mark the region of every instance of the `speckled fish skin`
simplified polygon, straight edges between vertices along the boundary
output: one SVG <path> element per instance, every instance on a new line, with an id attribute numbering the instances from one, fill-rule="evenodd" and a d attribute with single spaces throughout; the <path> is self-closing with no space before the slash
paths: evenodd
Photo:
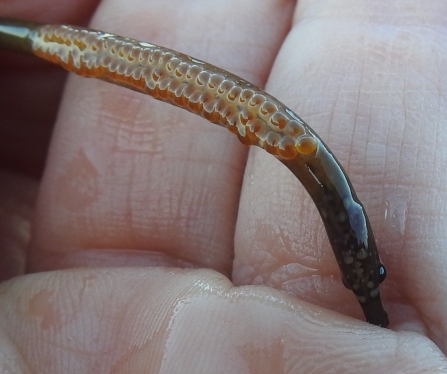
<path id="1" fill-rule="evenodd" d="M 369 323 L 384 327 L 388 326 L 388 317 L 381 303 L 379 285 L 385 278 L 385 269 L 380 261 L 372 230 L 366 214 L 346 174 L 330 150 L 312 129 L 298 116 L 274 97 L 241 78 L 217 67 L 170 49 L 104 32 L 66 25 L 48 25 L 12 20 L 0 19 L 0 47 L 29 52 L 82 76 L 97 78 L 147 94 L 154 98 L 185 109 L 224 127 L 236 135 L 243 144 L 259 146 L 282 161 L 302 183 L 314 201 L 322 218 L 332 247 L 342 274 L 343 284 L 354 292 Z"/>

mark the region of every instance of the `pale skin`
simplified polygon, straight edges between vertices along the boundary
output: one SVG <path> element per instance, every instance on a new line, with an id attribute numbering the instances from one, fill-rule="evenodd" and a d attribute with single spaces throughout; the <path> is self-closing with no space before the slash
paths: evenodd
<path id="1" fill-rule="evenodd" d="M 232 134 L 195 116 L 142 95 L 103 82 L 70 76 L 63 92 L 61 71 L 23 56 L 4 54 L 0 79 L 1 148 L 0 165 L 5 168 L 0 182 L 2 279 L 10 281 L 0 283 L 0 371 L 60 373 L 211 373 L 310 373 L 446 372 L 447 253 L 446 249 L 447 162 L 446 101 L 447 84 L 445 2 L 393 1 L 227 1 L 222 3 L 205 1 L 103 1 L 100 5 L 86 0 L 55 7 L 57 1 L 15 1 L 1 6 L 1 15 L 45 22 L 82 24 L 93 14 L 90 26 L 179 50 L 225 68 L 264 88 L 301 115 L 329 145 L 345 168 L 369 214 L 388 277 L 382 285 L 383 300 L 391 321 L 389 330 L 366 324 L 354 295 L 344 288 L 318 213 L 301 185 L 285 167 L 262 150 L 245 148 Z M 45 153 L 46 139 L 55 111 L 59 110 L 42 179 L 37 183 Z M 36 19 L 36 7 L 49 10 Z"/>

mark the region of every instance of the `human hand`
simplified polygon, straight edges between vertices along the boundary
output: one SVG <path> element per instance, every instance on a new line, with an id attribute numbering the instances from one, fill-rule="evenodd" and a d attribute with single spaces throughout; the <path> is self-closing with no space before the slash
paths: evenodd
<path id="1" fill-rule="evenodd" d="M 34 214 L 33 233 L 27 260 L 29 274 L 1 284 L 2 366 L 24 371 L 28 364 L 37 372 L 266 372 L 414 372 L 447 370 L 443 347 L 445 298 L 444 255 L 439 225 L 443 220 L 444 180 L 439 166 L 445 158 L 441 151 L 446 144 L 442 126 L 442 42 L 434 37 L 444 5 L 424 5 L 424 12 L 399 3 L 331 2 L 300 3 L 295 13 L 294 25 L 284 42 L 295 4 L 291 2 L 228 2 L 210 5 L 205 1 L 135 2 L 107 1 L 96 10 L 91 27 L 173 48 L 230 70 L 262 87 L 269 76 L 266 89 L 301 115 L 326 140 L 348 172 L 370 216 L 389 275 L 381 290 L 395 332 L 375 327 L 343 315 L 364 319 L 352 292 L 345 290 L 315 207 L 295 178 L 274 158 L 258 149 L 247 150 L 229 133 L 190 114 L 130 91 L 98 81 L 69 76 Z M 13 81 L 1 88 L 20 87 L 19 92 L 43 92 L 25 103 L 37 107 L 36 122 L 46 124 L 52 112 L 43 103 L 59 89 L 60 71 L 43 67 L 47 75 L 33 65 L 16 75 L 33 79 L 13 80 L 15 68 L 2 79 Z M 78 2 L 75 9 L 61 9 L 38 21 L 80 23 L 96 4 Z M 4 174 L 4 194 L 28 204 L 34 183 Z M 39 165 L 29 165 L 42 146 L 33 150 L 23 149 L 16 153 L 33 155 L 6 166 L 36 176 Z M 35 10 L 35 4 L 13 4 L 4 16 L 34 18 L 32 13 L 21 13 L 19 5 Z M 5 118 L 22 118 L 13 105 L 4 106 Z M 21 203 L 11 209 L 11 218 L 24 212 Z M 24 228 L 22 223 L 5 227 L 15 234 Z M 45 90 L 39 83 L 49 84 L 52 90 Z M 287 290 L 291 297 L 274 289 Z"/>

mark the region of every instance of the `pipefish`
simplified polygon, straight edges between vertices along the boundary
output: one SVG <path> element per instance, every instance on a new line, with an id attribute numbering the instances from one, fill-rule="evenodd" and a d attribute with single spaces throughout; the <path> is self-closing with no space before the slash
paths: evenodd
<path id="1" fill-rule="evenodd" d="M 170 49 L 100 31 L 68 25 L 53 25 L 7 19 L 0 19 L 0 48 L 30 53 L 57 64 L 70 71 L 82 76 L 96 78 L 135 90 L 187 110 L 228 129 L 245 145 L 257 145 L 276 157 L 299 179 L 313 200 L 320 214 L 341 272 L 344 285 L 353 291 L 363 310 L 367 322 L 386 328 L 389 322 L 380 298 L 379 284 L 385 279 L 386 271 L 380 260 L 373 233 L 367 216 L 345 172 L 331 151 L 310 126 L 286 106 L 274 97 L 238 76 L 207 63 Z"/>

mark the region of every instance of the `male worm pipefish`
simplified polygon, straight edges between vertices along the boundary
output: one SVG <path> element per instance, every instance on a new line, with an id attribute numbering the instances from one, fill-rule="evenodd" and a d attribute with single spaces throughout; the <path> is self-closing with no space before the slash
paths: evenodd
<path id="1" fill-rule="evenodd" d="M 388 326 L 388 317 L 381 303 L 379 285 L 385 279 L 385 269 L 380 261 L 372 230 L 366 214 L 346 174 L 327 146 L 305 122 L 277 99 L 241 78 L 212 65 L 167 48 L 99 31 L 67 25 L 48 25 L 0 18 L 0 47 L 30 53 L 60 65 L 64 68 L 85 77 L 94 77 L 150 95 L 154 98 L 188 110 L 216 124 L 223 126 L 236 135 L 243 144 L 259 146 L 279 159 L 301 182 L 312 198 L 321 216 L 341 272 L 344 285 L 354 292 L 369 323 L 384 327 Z"/>

